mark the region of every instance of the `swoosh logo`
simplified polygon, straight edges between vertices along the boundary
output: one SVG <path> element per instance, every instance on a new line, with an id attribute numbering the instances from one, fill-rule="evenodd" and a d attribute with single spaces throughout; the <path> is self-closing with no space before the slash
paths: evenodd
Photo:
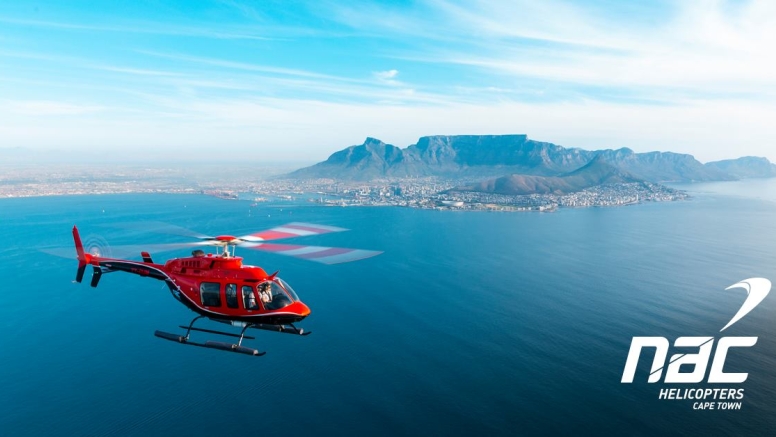
<path id="1" fill-rule="evenodd" d="M 746 290 L 748 295 L 745 301 L 739 310 L 726 326 L 721 329 L 720 333 L 748 314 L 751 311 L 769 294 L 771 287 L 771 283 L 768 279 L 762 278 L 749 278 L 725 288 L 728 290 L 735 288 L 742 288 Z"/>

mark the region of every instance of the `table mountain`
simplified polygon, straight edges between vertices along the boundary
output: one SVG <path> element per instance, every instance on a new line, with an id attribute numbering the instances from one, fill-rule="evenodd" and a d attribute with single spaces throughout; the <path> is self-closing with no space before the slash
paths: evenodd
<path id="1" fill-rule="evenodd" d="M 388 177 L 412 177 L 437 176 L 454 178 L 495 177 L 510 174 L 545 176 L 558 176 L 582 167 L 599 154 L 610 164 L 638 178 L 650 181 L 693 181 L 730 180 L 734 177 L 717 168 L 704 166 L 691 155 L 665 152 L 636 153 L 629 149 L 591 151 L 575 148 L 567 148 L 550 143 L 531 140 L 525 135 L 462 135 L 458 136 L 433 136 L 421 137 L 416 144 L 403 149 L 369 137 L 363 144 L 351 146 L 333 154 L 325 161 L 284 176 L 290 178 L 328 178 L 344 180 L 369 180 Z"/>

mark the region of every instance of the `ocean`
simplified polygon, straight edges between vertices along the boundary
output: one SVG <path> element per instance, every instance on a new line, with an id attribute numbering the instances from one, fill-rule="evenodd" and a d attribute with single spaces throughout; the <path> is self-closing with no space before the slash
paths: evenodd
<path id="1" fill-rule="evenodd" d="M 3 282 L 0 310 L 0 436 L 353 435 L 772 435 L 776 426 L 776 296 L 770 296 L 722 335 L 719 331 L 741 307 L 747 292 L 724 288 L 752 276 L 776 280 L 776 179 L 680 186 L 692 194 L 692 200 L 611 208 L 564 209 L 550 214 L 436 211 L 389 207 L 326 207 L 307 202 L 250 203 L 196 195 L 141 194 L 0 199 L 0 276 Z M 299 326 L 313 333 L 305 338 L 256 330 L 248 345 L 268 353 L 259 358 L 176 344 L 153 337 L 155 329 L 175 332 L 195 315 L 172 298 L 161 282 L 118 272 L 103 277 L 98 288 L 73 283 L 77 261 L 49 255 L 40 249 L 72 247 L 71 227 L 77 223 L 86 244 L 98 244 L 106 255 L 119 246 L 185 241 L 185 237 L 147 232 L 116 224 L 162 221 L 204 233 L 239 235 L 295 221 L 341 226 L 351 231 L 289 240 L 294 243 L 382 250 L 382 255 L 357 262 L 331 266 L 238 248 L 246 263 L 278 271 L 313 311 Z M 644 353 L 632 385 L 620 382 L 633 336 L 681 336 L 758 336 L 754 347 L 730 349 L 724 371 L 750 374 L 743 384 L 647 384 L 651 355 Z M 744 388 L 740 410 L 695 411 L 693 400 L 658 399 L 661 388 Z M 157 262 L 186 252 L 151 253 Z"/>

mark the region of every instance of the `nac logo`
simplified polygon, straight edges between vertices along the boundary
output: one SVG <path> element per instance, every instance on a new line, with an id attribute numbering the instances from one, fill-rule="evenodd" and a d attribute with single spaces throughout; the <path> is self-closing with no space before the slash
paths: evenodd
<path id="1" fill-rule="evenodd" d="M 641 353 L 643 348 L 655 348 L 655 353 L 648 380 L 649 383 L 659 382 L 666 369 L 664 383 L 698 383 L 704 380 L 715 341 L 714 337 L 679 337 L 674 342 L 675 348 L 692 347 L 698 348 L 698 353 L 689 353 L 673 354 L 666 365 L 670 342 L 665 337 L 633 337 L 622 377 L 621 383 L 632 383 Z M 756 344 L 758 337 L 723 337 L 718 340 L 711 364 L 711 370 L 708 377 L 708 383 L 743 383 L 747 378 L 749 373 L 724 373 L 724 366 L 728 353 L 734 348 L 750 347 Z M 725 289 L 741 288 L 746 290 L 747 298 L 740 309 L 720 332 L 731 326 L 748 314 L 767 296 L 771 288 L 771 282 L 764 278 L 750 278 L 732 285 Z M 692 372 L 681 372 L 681 365 L 692 365 Z"/>

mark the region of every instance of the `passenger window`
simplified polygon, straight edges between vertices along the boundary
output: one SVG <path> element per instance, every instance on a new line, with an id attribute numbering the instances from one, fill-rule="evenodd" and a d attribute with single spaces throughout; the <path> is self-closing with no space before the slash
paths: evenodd
<path id="1" fill-rule="evenodd" d="M 226 284 L 226 301 L 227 307 L 232 308 L 238 308 L 237 285 L 235 284 Z"/>
<path id="2" fill-rule="evenodd" d="M 250 286 L 242 286 L 242 291 L 244 308 L 250 310 L 257 310 L 259 309 L 253 288 Z"/>
<path id="3" fill-rule="evenodd" d="M 201 301 L 204 306 L 213 307 L 221 307 L 220 287 L 220 283 L 203 282 L 200 287 Z"/>

